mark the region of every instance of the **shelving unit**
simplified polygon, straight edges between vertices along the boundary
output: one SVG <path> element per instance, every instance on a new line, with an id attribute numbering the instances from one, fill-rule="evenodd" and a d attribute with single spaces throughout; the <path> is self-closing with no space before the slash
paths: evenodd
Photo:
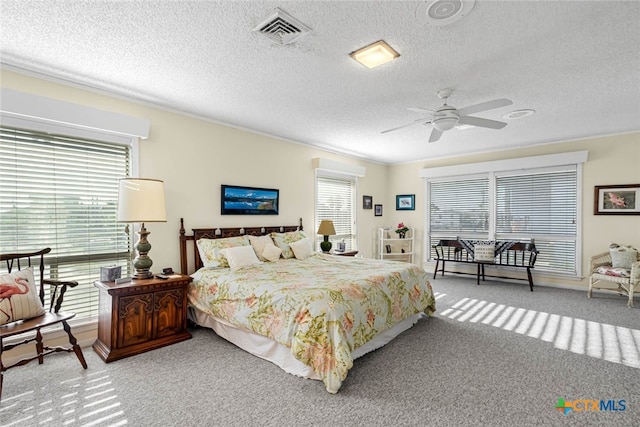
<path id="1" fill-rule="evenodd" d="M 410 262 L 408 263 L 413 263 L 414 245 L 414 228 L 409 228 L 406 234 L 405 238 L 399 238 L 398 234 L 392 229 L 378 228 L 378 258 L 383 259 Z"/>

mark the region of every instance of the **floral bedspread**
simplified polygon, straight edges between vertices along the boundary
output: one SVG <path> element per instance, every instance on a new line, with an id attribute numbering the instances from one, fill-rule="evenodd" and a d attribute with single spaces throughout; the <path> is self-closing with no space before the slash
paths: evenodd
<path id="1" fill-rule="evenodd" d="M 197 272 L 189 290 L 189 303 L 197 309 L 274 340 L 290 348 L 293 356 L 319 373 L 329 393 L 337 393 L 353 364 L 352 351 L 399 322 L 419 312 L 431 315 L 435 310 L 435 301 L 426 271 L 415 265 L 397 262 L 317 254 L 304 260 L 286 259 L 244 267 L 234 272 L 229 269 L 202 269 Z"/>

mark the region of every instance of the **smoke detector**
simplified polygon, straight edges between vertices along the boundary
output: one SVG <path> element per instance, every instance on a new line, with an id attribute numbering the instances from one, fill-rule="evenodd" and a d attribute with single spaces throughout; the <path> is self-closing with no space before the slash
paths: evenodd
<path id="1" fill-rule="evenodd" d="M 253 28 L 253 31 L 260 33 L 271 40 L 279 44 L 284 45 L 291 43 L 311 31 L 311 29 L 303 23 L 279 8 L 275 8 L 267 17 Z"/>
<path id="2" fill-rule="evenodd" d="M 416 12 L 417 19 L 421 22 L 433 26 L 443 26 L 451 24 L 461 19 L 473 9 L 476 0 L 434 0 L 421 3 Z"/>

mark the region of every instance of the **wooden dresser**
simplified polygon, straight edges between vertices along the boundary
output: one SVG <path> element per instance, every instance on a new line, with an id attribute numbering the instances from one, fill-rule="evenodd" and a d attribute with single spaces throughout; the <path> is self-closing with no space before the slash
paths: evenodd
<path id="1" fill-rule="evenodd" d="M 156 278 L 137 280 L 122 284 L 98 281 L 93 284 L 99 289 L 99 308 L 98 337 L 92 348 L 106 363 L 172 344 L 191 338 L 191 334 L 187 331 L 187 288 L 192 278 L 185 275 L 172 275 L 167 279 Z"/>

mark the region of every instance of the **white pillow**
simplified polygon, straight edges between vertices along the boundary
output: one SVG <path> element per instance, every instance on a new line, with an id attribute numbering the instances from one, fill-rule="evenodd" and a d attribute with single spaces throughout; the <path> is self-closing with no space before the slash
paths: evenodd
<path id="1" fill-rule="evenodd" d="M 250 243 L 254 250 L 259 260 L 264 261 L 267 259 L 263 254 L 264 251 L 268 244 L 269 245 L 274 246 L 273 241 L 269 235 L 263 236 L 248 236 Z"/>
<path id="2" fill-rule="evenodd" d="M 272 243 L 270 245 L 266 245 L 266 246 L 262 253 L 262 254 L 266 261 L 274 262 L 278 261 L 282 253 L 282 249 L 279 248 Z"/>
<path id="3" fill-rule="evenodd" d="M 495 245 L 491 244 L 475 244 L 474 247 L 474 261 L 483 262 L 495 262 Z"/>
<path id="4" fill-rule="evenodd" d="M 242 267 L 262 263 L 257 257 L 252 246 L 241 246 L 229 248 L 224 249 L 220 251 L 221 255 L 225 257 L 232 271 L 234 271 Z"/>
<path id="5" fill-rule="evenodd" d="M 631 246 L 627 245 L 619 245 L 613 242 L 610 246 L 610 254 L 612 261 L 612 267 L 616 268 L 631 269 L 633 263 L 637 261 L 637 250 Z"/>
<path id="6" fill-rule="evenodd" d="M 294 242 L 289 243 L 290 248 L 297 259 L 303 259 L 307 258 L 313 254 L 312 240 L 307 237 Z"/>

